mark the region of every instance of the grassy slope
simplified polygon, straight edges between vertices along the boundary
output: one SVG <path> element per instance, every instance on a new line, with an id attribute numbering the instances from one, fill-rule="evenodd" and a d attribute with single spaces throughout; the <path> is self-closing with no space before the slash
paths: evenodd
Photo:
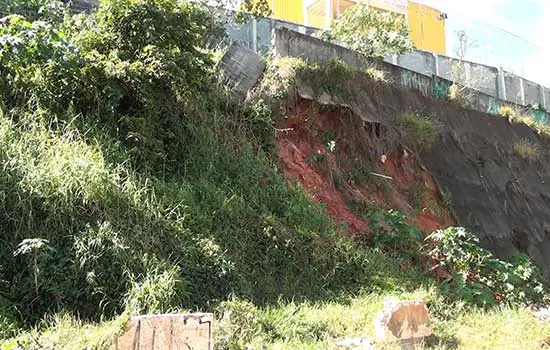
<path id="1" fill-rule="evenodd" d="M 342 297 L 336 301 L 283 303 L 267 307 L 259 307 L 247 301 L 230 301 L 223 305 L 235 312 L 232 322 L 219 315 L 216 325 L 216 347 L 222 349 L 243 349 L 247 347 L 254 349 L 330 349 L 335 347 L 335 339 L 347 337 L 355 337 L 375 339 L 372 321 L 382 306 L 384 297 L 390 295 L 398 296 L 405 300 L 422 297 L 429 301 L 435 332 L 440 338 L 439 343 L 430 348 L 437 349 L 540 349 L 550 333 L 550 323 L 538 321 L 525 311 L 514 308 L 505 307 L 486 310 L 448 304 L 439 299 L 434 288 L 417 290 L 410 293 L 401 294 L 388 291 L 357 296 Z M 113 336 L 119 332 L 126 315 L 112 322 L 105 322 L 99 325 L 91 324 L 84 324 L 65 314 L 57 316 L 48 321 L 48 329 L 21 334 L 18 339 L 23 343 L 36 345 L 36 341 L 47 348 L 82 349 L 86 344 L 92 348 L 106 348 Z M 16 340 L 5 342 L 3 349 L 15 348 Z"/>
<path id="2" fill-rule="evenodd" d="M 277 174 L 273 146 L 274 131 L 265 105 L 234 106 L 210 80 L 189 81 L 189 75 L 211 77 L 211 66 L 199 70 L 194 64 L 175 71 L 159 71 L 155 60 L 118 57 L 111 42 L 147 51 L 126 37 L 119 23 L 132 23 L 152 36 L 151 43 L 162 42 L 153 35 L 175 29 L 161 27 L 165 23 L 181 23 L 182 18 L 168 16 L 148 29 L 140 26 L 144 10 L 165 14 L 149 2 L 122 1 L 98 14 L 100 38 L 92 28 L 70 33 L 83 54 L 61 66 L 32 51 L 25 70 L 19 64 L 21 57 L 1 56 L 3 68 L 14 75 L 1 75 L 2 99 L 0 119 L 1 200 L 0 337 L 18 337 L 4 342 L 3 347 L 14 348 L 18 341 L 36 347 L 38 343 L 47 348 L 102 348 L 119 330 L 128 313 L 149 313 L 188 310 L 215 311 L 219 318 L 218 345 L 242 349 L 246 343 L 291 348 L 329 348 L 333 338 L 372 335 L 372 319 L 387 294 L 408 298 L 424 295 L 430 302 L 437 330 L 446 345 L 453 335 L 463 347 L 469 348 L 468 338 L 474 331 L 480 344 L 511 344 L 510 332 L 493 332 L 493 324 L 504 324 L 522 334 L 517 348 L 526 348 L 541 341 L 549 328 L 519 310 L 497 309 L 486 313 L 475 307 L 452 303 L 440 293 L 437 284 L 421 273 L 409 258 L 359 245 L 341 234 L 319 206 Z M 177 31 L 175 44 L 156 58 L 170 67 L 172 48 L 188 53 L 189 47 L 178 47 Z M 28 238 L 42 238 L 45 245 L 29 242 Z M 84 322 L 74 320 L 72 312 L 88 320 Z M 172 12 L 196 13 L 186 8 Z M 222 318 L 227 310 L 234 311 L 229 318 Z M 165 83 L 177 79 L 179 86 Z M 115 321 L 94 323 L 105 318 Z M 58 86 L 61 80 L 70 87 Z"/>

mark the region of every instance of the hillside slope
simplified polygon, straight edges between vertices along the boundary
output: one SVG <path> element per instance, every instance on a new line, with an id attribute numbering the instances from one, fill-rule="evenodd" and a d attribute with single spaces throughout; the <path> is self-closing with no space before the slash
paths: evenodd
<path id="1" fill-rule="evenodd" d="M 433 123 L 434 117 L 418 118 L 419 111 L 400 113 L 414 104 L 413 94 L 395 89 L 341 65 L 311 66 L 299 61 L 273 61 L 252 99 L 243 105 L 233 100 L 219 81 L 208 43 L 220 29 L 205 9 L 196 4 L 166 0 L 105 0 L 95 14 L 70 17 L 61 4 L 45 0 L 28 18 L 12 14 L 0 23 L 0 150 L 0 335 L 2 348 L 107 348 L 130 314 L 200 311 L 215 312 L 219 325 L 215 338 L 219 348 L 331 348 L 339 337 L 373 335 L 371 320 L 388 294 L 405 299 L 424 298 L 430 306 L 441 348 L 466 347 L 471 332 L 481 332 L 480 344 L 514 344 L 523 349 L 540 347 L 550 326 L 534 318 L 520 303 L 540 301 L 544 295 L 537 270 L 525 259 L 513 264 L 499 260 L 470 241 L 452 236 L 458 231 L 439 231 L 443 237 L 457 240 L 440 244 L 423 238 L 430 231 L 456 224 L 450 199 L 439 190 L 438 179 L 422 161 L 441 139 L 442 132 Z M 346 97 L 377 99 L 380 94 L 393 104 L 372 103 L 378 116 L 387 107 L 397 122 L 368 121 L 326 98 L 346 90 Z M 479 322 L 505 323 L 512 318 L 510 325 L 525 335 L 513 340 L 506 326 L 496 336 L 492 329 L 479 329 Z M 468 257 L 451 254 L 446 248 L 470 251 Z M 432 101 L 418 99 L 431 109 Z M 440 246 L 441 254 L 430 253 Z"/>
<path id="2" fill-rule="evenodd" d="M 547 177 L 550 164 L 548 149 L 550 138 L 544 128 L 533 128 L 523 122 L 521 118 L 494 116 L 465 108 L 456 103 L 430 99 L 413 90 L 404 90 L 372 78 L 372 71 L 356 75 L 352 69 L 330 68 L 330 76 L 321 69 L 299 69 L 293 90 L 300 98 L 341 111 L 349 135 L 344 135 L 344 142 L 349 142 L 350 136 L 356 139 L 364 138 L 361 152 L 371 160 L 368 167 L 392 174 L 391 166 L 406 167 L 403 163 L 403 146 L 415 163 L 434 179 L 440 199 L 451 205 L 455 223 L 468 228 L 479 236 L 484 247 L 502 256 L 508 256 L 519 252 L 528 254 L 549 277 L 550 266 L 547 254 L 550 242 L 548 202 L 550 187 Z M 415 140 L 404 130 L 400 130 L 400 119 L 405 115 L 415 115 L 432 121 L 438 128 L 437 136 L 430 140 L 429 147 L 415 147 Z M 389 161 L 380 167 L 379 158 L 383 153 Z M 393 207 L 408 212 L 403 204 L 393 203 Z M 340 132 L 332 124 L 327 132 Z M 428 187 L 434 187 L 425 181 Z"/>

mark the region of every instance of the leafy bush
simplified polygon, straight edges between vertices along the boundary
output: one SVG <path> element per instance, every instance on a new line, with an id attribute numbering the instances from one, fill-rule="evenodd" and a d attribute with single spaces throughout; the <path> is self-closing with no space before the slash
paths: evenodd
<path id="1" fill-rule="evenodd" d="M 439 266 L 451 273 L 452 279 L 441 287 L 449 294 L 480 305 L 491 305 L 501 302 L 516 304 L 531 301 L 540 301 L 545 295 L 541 274 L 537 267 L 533 265 L 529 258 L 523 255 L 516 256 L 508 260 L 504 260 L 496 257 L 488 251 L 480 247 L 478 238 L 461 227 L 451 227 L 444 230 L 438 230 L 426 237 L 427 242 L 426 253 L 437 262 Z"/>
<path id="2" fill-rule="evenodd" d="M 340 42 L 345 46 L 360 53 L 370 58 L 382 58 L 388 55 L 395 54 L 402 54 L 411 51 L 414 47 L 412 42 L 409 37 L 409 31 L 404 17 L 387 11 L 380 11 L 375 9 L 367 4 L 359 3 L 346 10 L 338 20 L 337 19 L 328 32 L 324 35 L 326 39 L 333 39 Z"/>
<path id="3" fill-rule="evenodd" d="M 401 212 L 394 210 L 387 211 L 378 209 L 368 213 L 369 223 L 372 228 L 372 236 L 373 246 L 385 249 L 390 252 L 408 253 L 413 256 L 416 256 L 421 240 L 422 235 L 419 229 L 413 225 L 407 222 L 406 216 Z"/>

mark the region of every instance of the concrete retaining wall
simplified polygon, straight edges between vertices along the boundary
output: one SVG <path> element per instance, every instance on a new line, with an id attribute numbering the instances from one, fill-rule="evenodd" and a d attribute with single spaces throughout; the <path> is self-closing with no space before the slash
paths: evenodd
<path id="1" fill-rule="evenodd" d="M 524 106 L 529 105 L 538 105 L 545 109 L 550 101 L 550 92 L 537 84 L 531 82 L 521 85 L 522 79 L 515 75 L 501 71 L 497 68 L 468 61 L 464 61 L 419 50 L 402 55 L 385 57 L 384 62 L 396 65 L 413 72 L 429 76 L 437 75 L 445 79 L 450 80 L 496 98 Z M 285 28 L 307 35 L 313 35 L 317 29 L 277 20 L 256 19 L 258 51 L 264 52 L 272 46 L 271 39 L 271 30 Z M 328 56 L 337 57 L 351 66 L 355 60 L 347 53 L 341 56 Z M 325 46 L 324 53 L 329 54 L 334 53 L 334 49 Z M 254 27 L 252 22 L 244 26 Z M 291 54 L 301 56 L 296 51 Z M 252 49 L 253 45 L 247 46 Z M 231 32 L 229 37 L 233 38 Z"/>
<path id="2" fill-rule="evenodd" d="M 439 56 L 438 75 L 444 78 L 475 89 L 487 94 L 498 96 L 498 89 L 497 84 L 498 80 L 498 69 L 493 67 L 481 65 L 444 56 Z"/>
<path id="3" fill-rule="evenodd" d="M 428 52 L 422 51 L 415 51 L 402 55 L 396 56 L 395 64 L 402 67 L 415 72 L 424 74 L 428 75 L 437 74 L 436 57 L 434 54 Z"/>
<path id="4" fill-rule="evenodd" d="M 391 84 L 407 89 L 415 89 L 427 97 L 438 99 L 448 99 L 450 87 L 454 84 L 453 80 L 433 74 L 425 74 L 383 61 L 371 60 L 364 57 L 356 52 L 331 43 L 283 28 L 274 30 L 273 37 L 273 43 L 275 54 L 281 56 L 299 57 L 310 63 L 321 63 L 336 59 L 350 66 L 360 69 L 374 67 L 384 72 Z M 480 66 L 467 68 L 472 72 L 482 72 L 490 78 L 484 87 L 485 92 L 473 87 L 458 84 L 465 99 L 466 107 L 490 114 L 497 114 L 502 106 L 513 106 L 515 101 L 503 100 L 497 97 L 498 87 L 496 83 L 499 72 L 492 67 Z M 526 94 L 532 98 L 541 98 L 539 86 L 531 82 L 523 81 L 523 91 L 527 85 Z M 548 122 L 548 114 L 544 111 L 523 108 L 538 122 Z M 429 64 L 430 60 L 426 55 L 409 56 L 409 64 L 422 60 Z M 516 86 L 513 76 L 506 76 L 505 80 L 513 90 Z"/>

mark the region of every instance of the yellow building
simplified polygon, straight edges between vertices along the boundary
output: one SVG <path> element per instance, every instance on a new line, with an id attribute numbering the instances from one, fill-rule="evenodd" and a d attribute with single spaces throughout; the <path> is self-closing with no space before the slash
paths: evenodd
<path id="1" fill-rule="evenodd" d="M 340 16 L 346 9 L 360 1 L 364 1 L 374 8 L 393 12 L 405 16 L 411 33 L 411 39 L 417 48 L 423 50 L 445 55 L 446 51 L 445 24 L 445 16 L 440 11 L 421 4 L 405 0 L 269 0 L 274 18 L 317 28 L 329 28 L 332 22 Z"/>
<path id="2" fill-rule="evenodd" d="M 409 29 L 411 33 L 411 38 L 417 48 L 423 50 L 433 52 L 438 54 L 445 55 L 446 51 L 445 22 L 445 15 L 439 11 L 424 5 L 412 2 L 408 2 L 408 17 L 407 15 Z"/>
<path id="3" fill-rule="evenodd" d="M 294 23 L 305 24 L 304 17 L 304 9 L 303 5 L 302 0 L 270 0 L 270 6 L 274 17 L 279 19 Z"/>

